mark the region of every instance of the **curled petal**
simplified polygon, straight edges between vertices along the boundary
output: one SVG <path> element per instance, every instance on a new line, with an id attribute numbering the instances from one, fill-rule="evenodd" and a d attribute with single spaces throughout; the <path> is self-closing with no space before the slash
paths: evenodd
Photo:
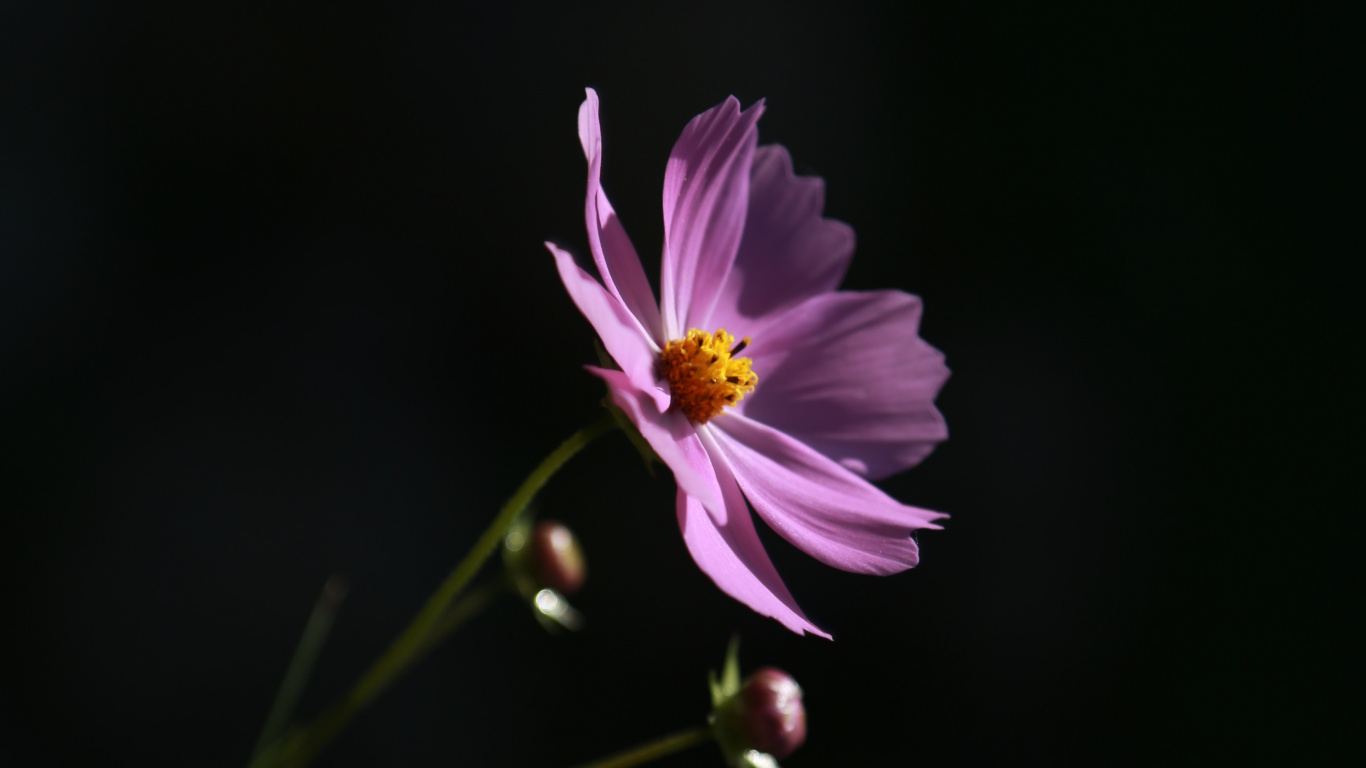
<path id="1" fill-rule="evenodd" d="M 735 259 L 745 224 L 750 191 L 750 172 L 757 139 L 756 123 L 763 110 L 762 101 L 741 112 L 738 100 L 731 96 L 725 102 L 693 119 L 684 130 L 673 149 L 666 167 L 663 199 L 665 238 L 661 280 L 661 295 L 664 330 L 668 338 L 679 338 L 686 329 L 707 327 L 711 309 Z"/>
<path id="2" fill-rule="evenodd" d="M 835 291 L 847 270 L 854 251 L 855 234 L 844 222 L 823 218 L 824 184 L 820 177 L 794 175 L 789 152 L 780 145 L 759 146 L 754 154 L 749 203 L 743 237 L 732 269 L 720 293 L 708 326 L 724 327 L 738 336 L 751 335 L 750 325 L 755 319 L 775 315 L 811 297 Z"/>
<path id="3" fill-rule="evenodd" d="M 580 141 L 589 165 L 585 216 L 590 247 L 601 278 L 609 291 L 626 305 L 648 335 L 658 343 L 663 339 L 659 310 L 637 253 L 601 187 L 602 141 L 598 110 L 598 96 L 590 87 L 578 115 Z"/>
<path id="4" fill-rule="evenodd" d="M 877 480 L 917 464 L 948 436 L 944 419 L 932 402 L 949 375 L 942 354 L 917 336 L 922 304 L 917 297 L 895 290 L 865 293 L 843 292 L 818 296 L 771 319 L 756 333 L 747 351 L 760 381 L 754 393 L 739 405 L 745 415 L 788 434 L 855 471 Z"/>
<path id="5" fill-rule="evenodd" d="M 605 348 L 637 389 L 652 396 L 659 411 L 667 409 L 671 401 L 670 395 L 658 386 L 655 379 L 654 366 L 659 350 L 644 332 L 625 305 L 576 264 L 571 256 L 551 243 L 545 243 L 554 257 L 562 281 L 575 304 L 597 332 Z"/>
<path id="6" fill-rule="evenodd" d="M 680 487 L 677 499 L 677 512 L 684 540 L 694 560 L 722 591 L 761 614 L 775 619 L 794 632 L 808 632 L 829 639 L 830 635 L 818 628 L 807 619 L 781 580 L 760 542 L 747 506 L 728 468 L 721 462 L 715 462 L 716 474 L 724 506 L 710 507 Z"/>
<path id="7" fill-rule="evenodd" d="M 663 412 L 653 406 L 650 393 L 641 391 L 623 372 L 588 366 L 588 370 L 606 382 L 613 403 L 625 413 L 658 456 L 673 472 L 680 489 L 713 505 L 721 505 L 721 497 L 711 459 L 691 424 L 678 412 Z"/>
<path id="8" fill-rule="evenodd" d="M 740 487 L 760 516 L 783 537 L 821 562 L 847 571 L 885 575 L 911 568 L 918 563 L 918 547 L 909 532 L 922 528 L 939 528 L 932 521 L 946 515 L 901 504 L 853 472 L 789 436 L 743 416 L 731 415 L 716 420 L 716 439 Z"/>

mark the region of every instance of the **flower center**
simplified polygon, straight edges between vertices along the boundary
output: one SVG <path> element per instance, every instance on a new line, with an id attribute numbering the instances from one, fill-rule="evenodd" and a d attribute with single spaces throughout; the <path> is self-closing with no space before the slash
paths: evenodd
<path id="1" fill-rule="evenodd" d="M 725 407 L 736 403 L 755 388 L 758 376 L 750 370 L 751 359 L 733 357 L 751 341 L 747 337 L 732 348 L 734 337 L 721 328 L 714 334 L 691 328 L 684 339 L 668 342 L 661 354 L 658 365 L 659 373 L 668 380 L 674 404 L 695 424 L 705 423 L 722 412 Z"/>

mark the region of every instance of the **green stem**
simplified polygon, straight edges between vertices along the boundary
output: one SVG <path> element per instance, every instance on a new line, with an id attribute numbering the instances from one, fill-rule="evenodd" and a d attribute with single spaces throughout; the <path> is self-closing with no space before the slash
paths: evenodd
<path id="1" fill-rule="evenodd" d="M 498 578 L 480 585 L 474 588 L 450 607 L 433 628 L 426 641 L 410 660 L 410 664 L 423 658 L 435 648 L 466 621 L 479 613 L 495 598 L 512 590 L 513 583 L 509 575 L 505 573 Z"/>
<path id="2" fill-rule="evenodd" d="M 313 608 L 273 703 L 265 724 L 252 754 L 254 758 L 258 755 L 279 736 L 292 716 L 334 619 L 338 608 L 347 591 L 346 582 L 339 574 L 328 579 Z"/>
<path id="3" fill-rule="evenodd" d="M 630 768 L 668 755 L 710 740 L 714 737 L 709 727 L 699 727 L 690 730 L 677 733 L 604 759 L 599 761 L 581 765 L 577 768 Z"/>
<path id="4" fill-rule="evenodd" d="M 542 461 L 507 502 L 465 557 L 448 576 L 409 625 L 341 700 L 311 724 L 296 738 L 276 750 L 268 750 L 252 763 L 253 768 L 276 764 L 298 768 L 307 765 L 358 712 L 383 690 L 419 655 L 429 648 L 432 633 L 454 600 L 502 542 L 508 528 L 550 478 L 571 458 L 595 439 L 616 426 L 612 414 L 606 413 L 599 419 L 573 435 Z"/>

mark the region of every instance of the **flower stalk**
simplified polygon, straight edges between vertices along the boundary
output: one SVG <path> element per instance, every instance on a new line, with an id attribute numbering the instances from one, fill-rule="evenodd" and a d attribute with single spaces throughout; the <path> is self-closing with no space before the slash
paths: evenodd
<path id="1" fill-rule="evenodd" d="M 507 530 L 551 477 L 571 458 L 598 437 L 616 427 L 615 417 L 607 413 L 566 440 L 537 466 L 507 502 L 468 553 L 452 571 L 409 625 L 354 685 L 348 693 L 301 732 L 273 743 L 251 761 L 250 768 L 303 768 L 366 706 L 404 671 L 433 647 L 439 630 L 442 636 L 470 614 L 466 611 L 451 624 L 452 604 L 502 542 Z M 477 601 L 480 608 L 490 594 Z"/>
<path id="2" fill-rule="evenodd" d="M 581 765 L 577 768 L 631 768 L 711 740 L 713 736 L 711 729 L 706 726 L 677 733 L 598 761 Z"/>
<path id="3" fill-rule="evenodd" d="M 326 583 L 311 613 L 293 657 L 290 663 L 253 752 L 253 759 L 276 740 L 284 730 L 292 716 L 316 662 L 317 657 L 334 621 L 336 613 L 347 591 L 346 580 L 339 575 L 333 575 Z"/>

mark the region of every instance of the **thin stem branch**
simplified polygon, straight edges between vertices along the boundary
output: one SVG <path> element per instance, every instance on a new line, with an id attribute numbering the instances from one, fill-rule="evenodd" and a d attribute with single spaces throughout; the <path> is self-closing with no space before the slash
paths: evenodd
<path id="1" fill-rule="evenodd" d="M 321 648 L 329 632 L 337 611 L 347 592 L 346 580 L 339 575 L 334 575 L 327 580 L 313 608 L 273 703 L 264 726 L 252 753 L 254 759 L 258 755 L 281 734 L 292 716 L 312 671 Z"/>
<path id="2" fill-rule="evenodd" d="M 711 740 L 713 736 L 710 727 L 700 727 L 670 735 L 658 740 L 598 761 L 581 765 L 577 768 L 631 768 Z"/>
<path id="3" fill-rule="evenodd" d="M 409 666 L 424 657 L 433 650 L 467 621 L 482 611 L 494 598 L 512 591 L 513 583 L 508 573 L 504 573 L 497 578 L 475 587 L 451 606 L 433 628 L 422 646 L 409 660 Z"/>
<path id="4" fill-rule="evenodd" d="M 611 414 L 607 413 L 573 435 L 542 461 L 506 503 L 472 548 L 429 599 L 415 618 L 345 696 L 293 739 L 275 749 L 269 749 L 251 763 L 253 768 L 275 765 L 301 768 L 309 763 L 357 713 L 409 666 L 414 657 L 428 648 L 432 632 L 442 620 L 451 604 L 501 543 L 507 529 L 551 477 L 571 458 L 595 439 L 617 425 Z"/>

